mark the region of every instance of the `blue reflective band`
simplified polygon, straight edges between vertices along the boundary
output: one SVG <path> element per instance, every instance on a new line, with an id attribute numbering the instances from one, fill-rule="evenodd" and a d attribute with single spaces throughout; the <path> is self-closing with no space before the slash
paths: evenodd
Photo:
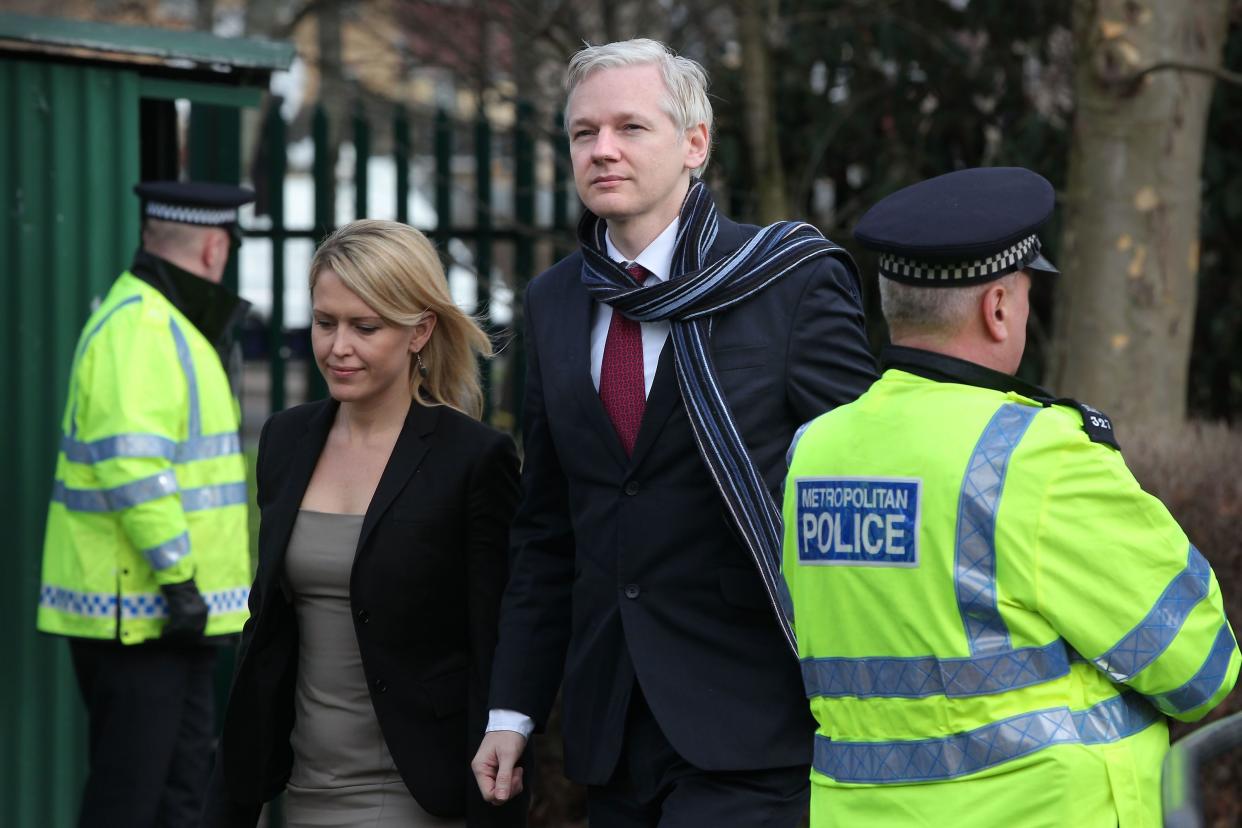
<path id="1" fill-rule="evenodd" d="M 153 570 L 159 571 L 166 569 L 174 565 L 190 553 L 190 541 L 188 533 L 184 532 L 168 541 L 153 547 L 142 550 Z"/>
<path id="2" fill-rule="evenodd" d="M 75 463 L 92 464 L 114 459 L 163 458 L 175 463 L 182 463 L 240 454 L 241 448 L 239 436 L 235 433 L 224 433 L 195 438 L 179 443 L 162 436 L 150 434 L 123 434 L 88 442 L 79 441 L 66 436 L 62 438 L 61 448 L 67 459 Z"/>
<path id="3" fill-rule="evenodd" d="M 193 512 L 247 503 L 247 488 L 244 482 L 224 484 L 185 489 L 181 493 L 181 500 L 184 511 Z"/>
<path id="4" fill-rule="evenodd" d="M 115 594 L 79 592 L 45 584 L 41 586 L 39 606 L 82 617 L 94 618 L 115 616 L 118 600 Z"/>
<path id="5" fill-rule="evenodd" d="M 813 767 L 818 772 L 842 783 L 885 784 L 942 781 L 978 772 L 1058 744 L 1094 744 L 1112 742 L 1134 735 L 1162 718 L 1140 695 L 1128 692 L 1082 711 L 1059 707 L 1019 715 L 963 733 L 936 739 L 882 742 L 845 742 L 816 735 Z"/>
<path id="6" fill-rule="evenodd" d="M 876 657 L 804 659 L 801 665 L 803 679 L 808 697 L 889 697 L 916 698 L 932 696 L 964 697 L 1009 691 L 1061 678 L 1069 673 L 1069 656 L 1064 641 L 1057 639 L 1045 646 L 1025 648 L 987 656 L 938 659 L 932 656 L 899 658 Z"/>
<path id="7" fill-rule="evenodd" d="M 955 587 L 959 608 L 972 655 L 982 655 L 1011 649 L 1009 632 L 997 608 L 995 530 L 997 513 L 1010 457 L 1040 408 L 1007 402 L 1000 407 L 986 427 L 969 460 L 960 493 L 955 552 Z"/>
<path id="8" fill-rule="evenodd" d="M 798 565 L 916 567 L 919 562 L 918 551 L 921 492 L 921 480 L 902 478 L 809 477 L 795 479 L 795 533 Z"/>
<path id="9" fill-rule="evenodd" d="M 1236 644 L 1227 621 L 1222 623 L 1209 654 L 1196 674 L 1184 685 L 1168 693 L 1151 696 L 1150 700 L 1162 711 L 1169 714 L 1178 714 L 1187 712 L 1209 701 L 1220 687 L 1226 676 Z"/>
<path id="10" fill-rule="evenodd" d="M 1186 567 L 1172 580 L 1147 616 L 1108 651 L 1093 660 L 1096 666 L 1116 682 L 1127 682 L 1162 654 L 1176 636 L 1194 607 L 1207 596 L 1211 577 L 1211 568 L 1199 551 L 1191 544 Z"/>
<path id="11" fill-rule="evenodd" d="M 170 470 L 165 470 L 153 476 L 110 489 L 102 490 L 74 489 L 66 487 L 62 481 L 56 480 L 53 486 L 52 501 L 61 503 L 70 510 L 84 512 L 103 512 L 118 511 L 136 506 L 178 492 L 175 474 Z"/>
<path id="12" fill-rule="evenodd" d="M 164 618 L 168 613 L 164 597 L 158 593 L 146 593 L 119 597 L 113 594 L 85 593 L 44 584 L 41 589 L 39 603 L 40 607 L 72 615 L 88 617 L 116 617 L 119 605 L 121 620 Z M 247 586 L 202 593 L 210 615 L 215 615 L 246 610 L 250 588 Z"/>

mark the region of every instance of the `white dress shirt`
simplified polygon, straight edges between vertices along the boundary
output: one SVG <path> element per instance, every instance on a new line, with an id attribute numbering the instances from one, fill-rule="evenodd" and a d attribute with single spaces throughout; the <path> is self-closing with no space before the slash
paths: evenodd
<path id="1" fill-rule="evenodd" d="M 671 224 L 644 249 L 633 262 L 642 266 L 651 274 L 644 284 L 651 285 L 653 278 L 662 282 L 669 279 L 679 219 L 675 217 Z M 666 322 L 640 323 L 643 349 L 645 395 L 649 395 L 661 353 L 670 334 L 670 324 Z M 604 350 L 613 312 L 611 306 L 596 302 L 590 336 L 590 368 L 593 383 L 598 392 Z M 508 730 L 517 732 L 527 739 L 534 728 L 533 720 L 522 712 L 504 709 L 491 709 L 486 731 Z M 606 252 L 611 259 L 624 265 L 632 264 L 614 245 L 610 236 L 606 233 Z"/>

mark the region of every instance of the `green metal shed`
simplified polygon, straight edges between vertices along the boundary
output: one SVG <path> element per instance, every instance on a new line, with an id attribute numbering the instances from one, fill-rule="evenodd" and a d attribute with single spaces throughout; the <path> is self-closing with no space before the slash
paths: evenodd
<path id="1" fill-rule="evenodd" d="M 133 254 L 139 237 L 139 204 L 130 187 L 142 178 L 175 178 L 185 167 L 197 178 L 236 182 L 241 175 L 239 107 L 258 105 L 272 70 L 288 68 L 295 52 L 289 44 L 178 31 L 0 14 L 0 200 L 5 214 L 0 226 L 0 247 L 5 271 L 0 278 L 3 354 L 0 358 L 0 461 L 0 523 L 8 540 L 0 548 L 9 561 L 0 580 L 0 659 L 6 678 L 0 681 L 0 826 L 73 826 L 85 771 L 86 723 L 64 643 L 34 632 L 34 618 L 40 583 L 41 545 L 71 354 L 94 297 L 102 295 Z M 180 139 L 174 100 L 192 102 L 188 149 Z"/>

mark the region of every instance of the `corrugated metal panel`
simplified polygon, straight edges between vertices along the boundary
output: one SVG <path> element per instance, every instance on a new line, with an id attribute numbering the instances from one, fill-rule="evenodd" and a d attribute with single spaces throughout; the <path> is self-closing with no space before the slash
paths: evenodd
<path id="1" fill-rule="evenodd" d="M 139 175 L 139 78 L 135 71 L 0 59 L 0 203 L 5 214 L 0 226 L 0 250 L 5 271 L 0 278 L 0 328 L 5 346 L 0 361 L 0 456 L 2 549 L 9 559 L 0 582 L 0 663 L 7 678 L 0 682 L 0 826 L 72 826 L 75 822 L 85 763 L 85 721 L 64 642 L 34 632 L 35 612 L 39 588 L 42 535 L 72 351 L 93 297 L 101 295 L 129 260 L 138 240 L 138 205 L 129 188 Z"/>
<path id="2" fill-rule="evenodd" d="M 288 69 L 295 55 L 295 49 L 291 43 L 258 38 L 222 37 L 199 31 L 185 31 L 78 20 L 61 17 L 43 17 L 0 13 L 0 40 L 12 41 L 13 47 L 73 47 L 80 56 L 95 56 L 92 52 L 102 53 L 112 60 L 121 60 L 126 55 L 147 56 L 176 62 L 180 69 L 190 60 L 219 73 L 229 68 Z"/>

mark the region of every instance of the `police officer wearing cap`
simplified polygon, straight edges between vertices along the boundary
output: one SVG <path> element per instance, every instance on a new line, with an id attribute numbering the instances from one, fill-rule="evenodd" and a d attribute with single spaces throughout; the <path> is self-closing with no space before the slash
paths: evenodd
<path id="1" fill-rule="evenodd" d="M 1229 693 L 1238 677 L 1239 653 L 1212 569 L 1159 501 L 1141 490 L 1123 460 L 1107 417 L 1089 406 L 1053 397 L 1013 376 L 1024 349 L 1030 282 L 1057 272 L 1041 254 L 1037 231 L 1053 210 L 1053 190 L 1043 178 L 1025 169 L 989 168 L 957 171 L 895 192 L 865 214 L 854 235 L 879 255 L 882 303 L 894 344 L 882 354 L 886 371 L 865 395 L 808 423 L 794 440 L 784 497 L 783 571 L 792 603 L 806 694 L 818 723 L 812 774 L 811 826 L 1159 826 L 1159 772 L 1168 744 L 1167 718 L 1199 720 Z"/>
<path id="2" fill-rule="evenodd" d="M 143 204 L 142 245 L 129 269 L 120 275 L 84 327 L 75 350 L 45 537 L 38 624 L 40 631 L 67 637 L 78 683 L 89 717 L 88 775 L 80 816 L 81 826 L 196 826 L 208 773 L 213 717 L 212 674 L 218 648 L 211 646 L 243 628 L 250 577 L 245 468 L 239 438 L 239 411 L 221 360 L 231 328 L 247 305 L 220 284 L 237 232 L 238 207 L 253 200 L 252 191 L 210 183 L 148 182 L 134 187 Z"/>

